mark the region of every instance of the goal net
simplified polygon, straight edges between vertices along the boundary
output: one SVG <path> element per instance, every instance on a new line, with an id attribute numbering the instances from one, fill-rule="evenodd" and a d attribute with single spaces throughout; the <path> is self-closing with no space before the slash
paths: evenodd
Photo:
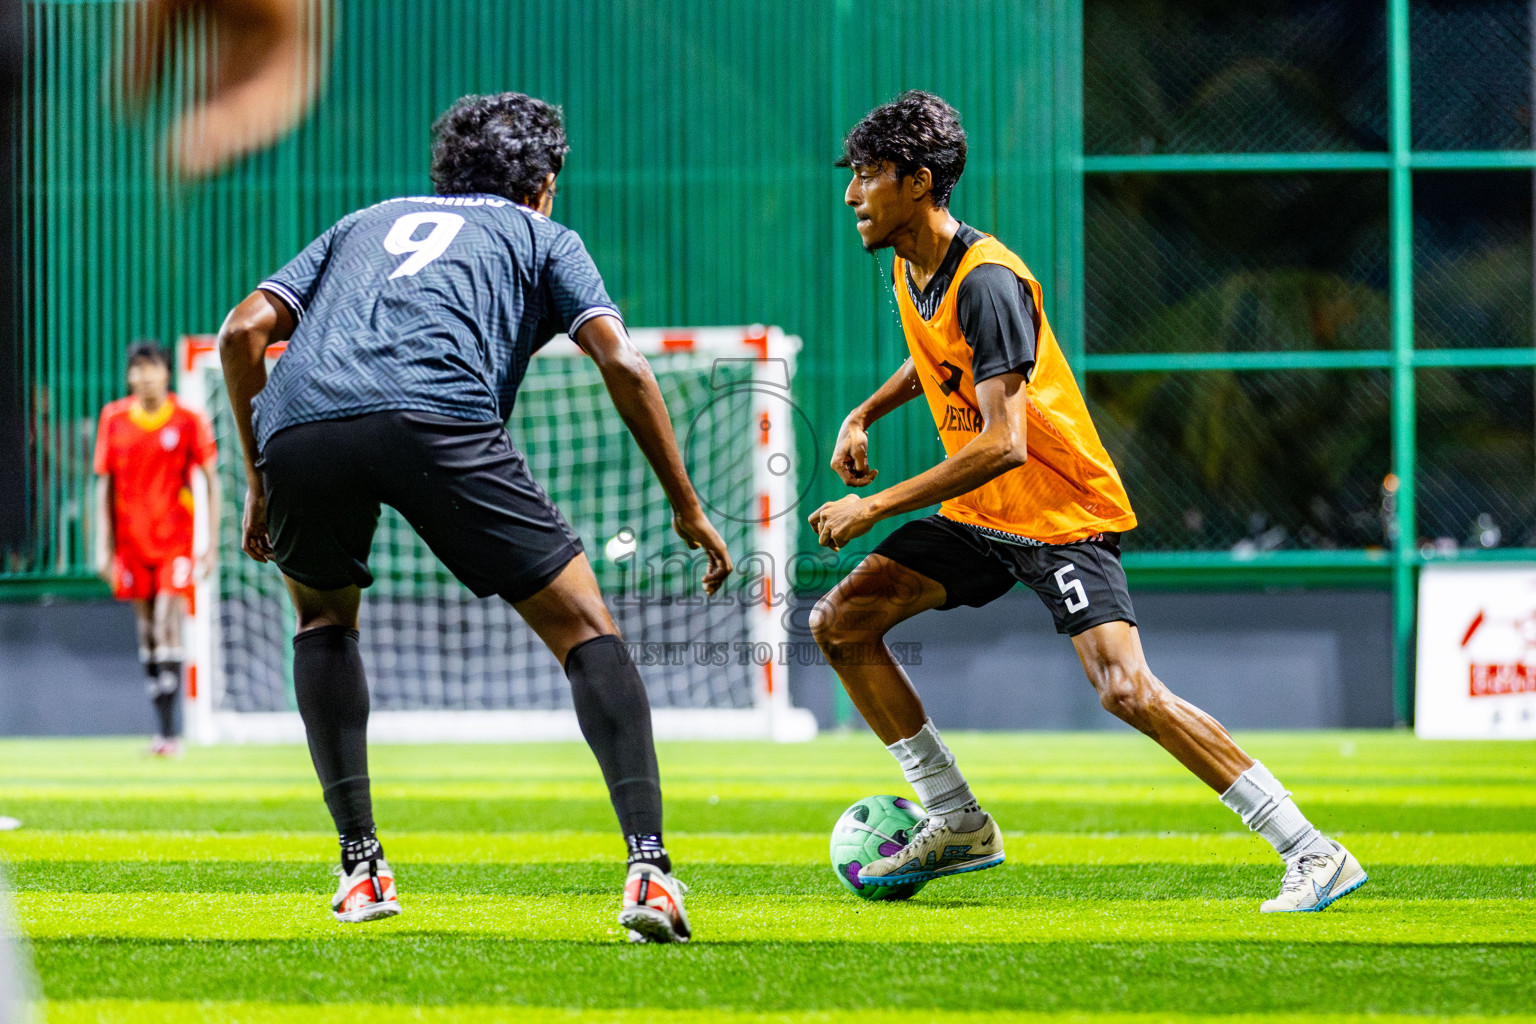
<path id="1" fill-rule="evenodd" d="M 799 341 L 772 327 L 630 331 L 652 363 L 691 476 L 739 567 L 719 594 L 706 598 L 700 585 L 705 560 L 672 532 L 670 505 L 613 407 L 594 364 L 567 338 L 556 338 L 533 359 L 507 427 L 534 474 L 579 533 L 612 613 L 647 683 L 657 738 L 810 738 L 815 718 L 790 704 L 782 656 L 796 489 L 794 435 L 799 414 L 788 395 Z M 360 631 L 372 702 L 371 739 L 403 742 L 579 739 L 563 669 L 509 605 L 499 598 L 477 599 L 449 574 L 397 513 L 384 507 L 369 562 L 375 579 L 362 604 Z M 208 414 L 219 442 L 219 485 L 224 498 L 215 571 L 199 583 L 193 611 L 187 710 L 188 733 L 200 743 L 302 741 L 291 676 L 292 614 L 277 567 L 252 561 L 240 552 L 240 525 L 245 487 L 241 456 L 212 336 L 183 338 L 178 393 L 183 402 Z"/>

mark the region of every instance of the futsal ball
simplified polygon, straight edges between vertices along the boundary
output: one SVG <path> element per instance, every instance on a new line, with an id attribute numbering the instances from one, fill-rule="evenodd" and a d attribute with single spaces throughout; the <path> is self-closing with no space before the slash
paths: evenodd
<path id="1" fill-rule="evenodd" d="M 839 818 L 832 832 L 830 846 L 831 864 L 840 883 L 858 897 L 868 900 L 905 900 L 916 894 L 927 882 L 920 882 L 889 886 L 866 885 L 857 880 L 860 867 L 897 852 L 908 842 L 910 832 L 926 814 L 920 806 L 905 798 L 886 795 L 865 797 L 851 806 Z"/>

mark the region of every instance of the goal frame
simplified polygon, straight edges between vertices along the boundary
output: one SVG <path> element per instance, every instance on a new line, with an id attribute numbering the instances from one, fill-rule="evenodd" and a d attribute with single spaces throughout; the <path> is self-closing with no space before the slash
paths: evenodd
<path id="1" fill-rule="evenodd" d="M 763 600 L 748 610 L 748 633 L 756 651 L 768 650 L 766 663 L 758 665 L 751 708 L 654 708 L 652 714 L 654 736 L 661 740 L 727 740 L 766 739 L 793 743 L 813 739 L 818 729 L 813 713 L 790 702 L 786 659 L 779 660 L 789 641 L 783 606 L 790 599 L 786 577 L 793 555 L 793 527 L 788 513 L 794 474 L 770 472 L 767 459 L 754 459 L 752 485 L 763 518 L 754 518 L 750 532 L 754 551 L 764 554 L 775 577 L 763 579 Z M 214 551 L 211 570 L 197 582 L 186 622 L 185 723 L 189 739 L 197 744 L 302 743 L 306 737 L 298 712 L 241 712 L 218 709 L 215 698 L 222 690 L 218 604 L 221 591 L 223 559 L 245 557 L 239 550 L 217 551 L 217 537 L 206 537 L 205 516 L 197 515 L 195 549 Z M 783 386 L 754 379 L 734 387 L 752 390 L 751 421 L 762 424 L 757 444 L 793 449 L 793 417 L 778 415 L 788 395 L 800 339 L 772 326 L 755 325 L 741 327 L 629 328 L 629 337 L 647 357 L 688 352 L 729 360 L 782 365 Z M 369 721 L 369 741 L 387 743 L 570 741 L 582 738 L 574 712 L 567 710 L 447 710 L 373 711 Z M 206 415 L 208 399 L 205 373 L 220 366 L 216 335 L 196 334 L 179 338 L 177 357 L 177 396 L 184 405 Z M 571 339 L 561 334 L 535 354 L 534 359 L 588 358 Z M 268 366 L 282 355 L 286 342 L 268 348 Z M 195 487 L 194 500 L 204 508 L 207 497 L 203 487 Z M 225 494 L 225 502 L 238 509 L 243 494 Z"/>

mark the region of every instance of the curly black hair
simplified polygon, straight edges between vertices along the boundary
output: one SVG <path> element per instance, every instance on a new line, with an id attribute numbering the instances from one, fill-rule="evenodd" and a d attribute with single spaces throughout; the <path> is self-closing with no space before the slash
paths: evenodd
<path id="1" fill-rule="evenodd" d="M 159 363 L 169 369 L 171 362 L 169 353 L 157 340 L 144 338 L 136 340 L 129 345 L 127 352 L 126 365 L 130 367 L 139 360 L 147 360 Z"/>
<path id="2" fill-rule="evenodd" d="M 947 208 L 952 191 L 964 170 L 967 151 L 966 135 L 960 123 L 958 112 L 937 95 L 919 90 L 909 90 L 890 102 L 871 110 L 846 134 L 842 156 L 836 166 L 875 165 L 888 161 L 893 162 L 898 179 L 906 178 L 925 166 L 932 176 L 931 198 L 938 208 Z"/>
<path id="3" fill-rule="evenodd" d="M 432 126 L 432 155 L 430 176 L 437 194 L 490 193 L 523 203 L 536 195 L 550 172 L 559 175 L 569 148 L 560 107 L 519 92 L 463 96 L 438 118 Z"/>

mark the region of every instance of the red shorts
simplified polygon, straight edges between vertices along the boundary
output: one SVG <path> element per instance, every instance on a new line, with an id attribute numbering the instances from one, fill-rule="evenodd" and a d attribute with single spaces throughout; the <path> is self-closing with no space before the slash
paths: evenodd
<path id="1" fill-rule="evenodd" d="M 119 551 L 114 556 L 112 566 L 112 585 L 114 597 L 118 600 L 153 600 L 158 593 L 171 592 L 192 600 L 195 584 L 191 554 L 151 560 L 133 551 Z"/>

